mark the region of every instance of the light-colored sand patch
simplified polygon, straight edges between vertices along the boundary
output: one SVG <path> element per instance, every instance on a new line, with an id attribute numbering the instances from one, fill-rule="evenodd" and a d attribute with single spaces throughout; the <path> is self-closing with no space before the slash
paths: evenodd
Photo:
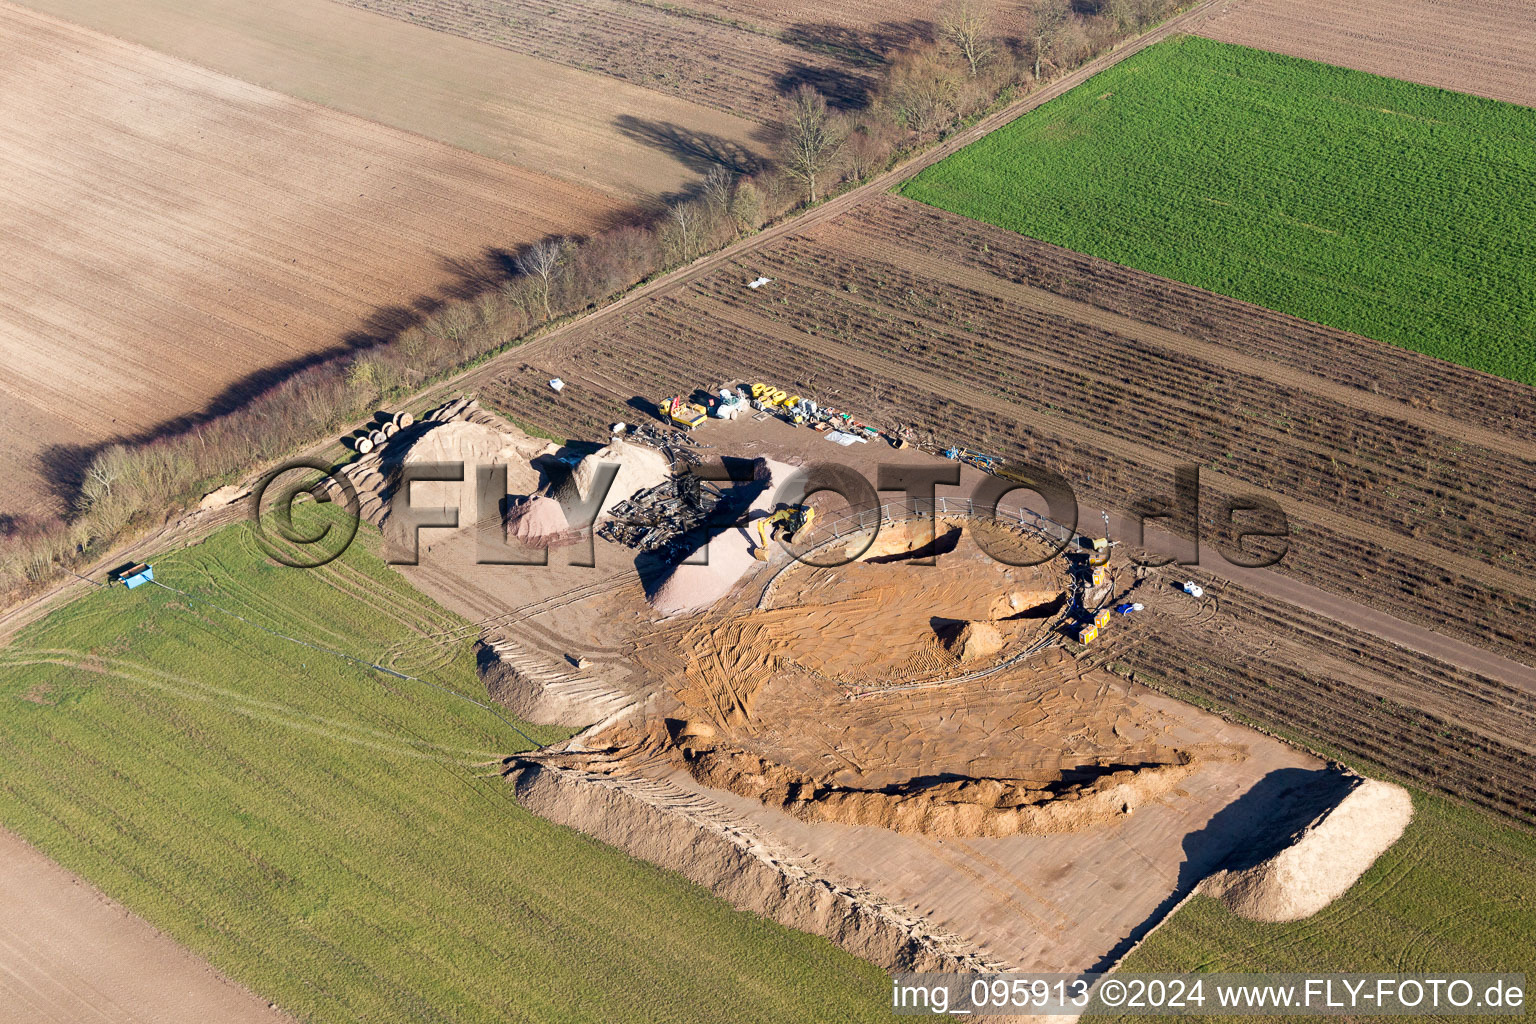
<path id="1" fill-rule="evenodd" d="M 1344 894 L 1401 835 L 1413 816 L 1412 798 L 1403 787 L 1377 780 L 1366 780 L 1284 849 L 1250 868 L 1217 872 L 1202 883 L 1199 891 L 1221 900 L 1240 916 L 1259 921 L 1284 922 L 1310 917 Z"/>

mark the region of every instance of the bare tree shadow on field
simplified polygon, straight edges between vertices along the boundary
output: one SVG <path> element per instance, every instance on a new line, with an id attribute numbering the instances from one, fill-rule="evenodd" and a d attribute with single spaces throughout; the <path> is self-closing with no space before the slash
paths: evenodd
<path id="1" fill-rule="evenodd" d="M 116 436 L 94 444 L 55 444 L 44 447 L 36 457 L 37 469 L 50 495 L 66 510 L 76 510 L 89 465 L 100 452 L 116 444 L 133 447 L 192 433 L 259 400 L 281 386 L 310 374 L 316 379 L 337 372 L 357 356 L 387 344 L 413 327 L 431 327 L 432 317 L 454 300 L 470 300 L 489 294 L 520 275 L 513 250 L 489 246 L 473 257 L 442 257 L 439 263 L 444 282 L 432 292 L 418 296 L 406 304 L 383 304 L 359 319 L 351 330 L 338 332 L 336 344 L 250 371 L 218 392 L 195 411 L 168 419 L 144 429 Z M 638 213 L 616 220 L 616 224 L 638 220 Z"/>
<path id="2" fill-rule="evenodd" d="M 674 156 L 692 171 L 702 175 L 715 166 L 721 166 L 734 173 L 746 175 L 760 170 L 764 164 L 760 156 L 739 143 L 705 132 L 701 132 L 667 121 L 654 121 L 627 114 L 616 117 L 613 124 L 626 137 Z"/>
<path id="3" fill-rule="evenodd" d="M 845 70 L 824 65 L 817 65 L 797 61 L 790 64 L 773 78 L 775 89 L 785 96 L 804 86 L 809 86 L 817 90 L 826 99 L 827 107 L 844 112 L 852 112 L 868 108 L 873 100 L 876 77 L 869 73 Z"/>
<path id="4" fill-rule="evenodd" d="M 781 32 L 781 40 L 803 51 L 828 57 L 847 67 L 876 69 L 886 64 L 896 52 L 913 46 L 934 43 L 937 38 L 937 29 L 932 21 L 918 20 L 890 21 L 868 28 L 860 29 L 829 23 L 798 23 Z"/>

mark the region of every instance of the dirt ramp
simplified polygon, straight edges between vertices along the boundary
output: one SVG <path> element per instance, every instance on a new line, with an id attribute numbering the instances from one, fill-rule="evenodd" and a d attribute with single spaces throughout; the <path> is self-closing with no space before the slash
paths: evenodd
<path id="1" fill-rule="evenodd" d="M 1338 805 L 1300 832 L 1292 844 L 1249 868 L 1219 871 L 1203 881 L 1197 891 L 1221 900 L 1242 917 L 1265 922 L 1295 921 L 1314 915 L 1347 891 L 1402 834 L 1413 815 L 1412 799 L 1404 788 L 1377 780 L 1366 780 L 1349 792 Z"/>

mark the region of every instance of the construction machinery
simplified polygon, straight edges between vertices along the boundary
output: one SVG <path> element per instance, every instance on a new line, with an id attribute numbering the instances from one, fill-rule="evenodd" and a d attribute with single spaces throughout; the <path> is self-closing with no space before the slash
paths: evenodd
<path id="1" fill-rule="evenodd" d="M 754 557 L 760 561 L 768 561 L 768 545 L 770 538 L 782 536 L 786 542 L 791 542 L 803 531 L 809 528 L 815 516 L 815 510 L 807 505 L 794 505 L 780 509 L 765 517 L 756 520 L 757 529 L 760 543 L 754 551 Z"/>
<path id="2" fill-rule="evenodd" d="M 690 402 L 680 395 L 658 402 L 658 408 L 665 420 L 680 428 L 691 431 L 704 423 L 707 417 L 707 410 L 703 406 Z"/>

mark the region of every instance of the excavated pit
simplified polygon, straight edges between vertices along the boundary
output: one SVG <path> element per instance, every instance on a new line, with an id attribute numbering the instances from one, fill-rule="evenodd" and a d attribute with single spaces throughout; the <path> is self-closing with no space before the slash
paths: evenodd
<path id="1" fill-rule="evenodd" d="M 663 759 L 683 769 L 703 785 L 747 797 L 806 821 L 879 827 L 910 835 L 976 838 L 1047 834 L 1081 829 L 1112 820 L 1169 791 L 1193 768 L 1193 758 L 1185 751 L 1153 746 L 1121 756 L 1100 755 L 1089 762 L 1002 778 L 969 775 L 952 771 L 913 776 L 879 786 L 842 783 L 830 775 L 813 776 L 721 740 L 713 725 L 671 720 L 637 730 L 629 726 L 609 730 L 606 743 L 574 754 L 551 754 L 538 761 L 580 771 L 623 775 L 635 764 Z"/>

